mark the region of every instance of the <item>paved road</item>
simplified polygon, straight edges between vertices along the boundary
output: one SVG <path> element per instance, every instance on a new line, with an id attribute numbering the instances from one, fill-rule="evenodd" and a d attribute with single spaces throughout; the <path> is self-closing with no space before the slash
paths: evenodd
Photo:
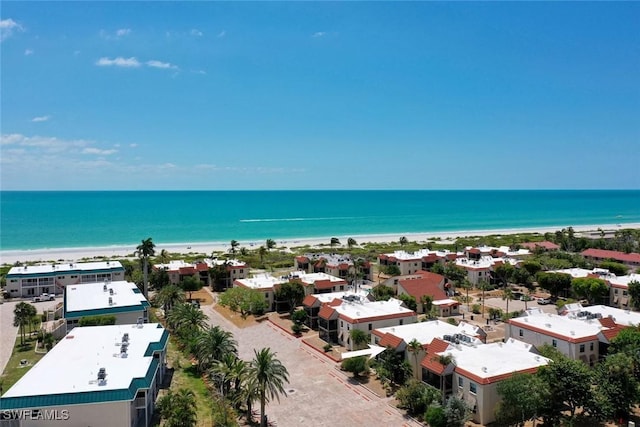
<path id="1" fill-rule="evenodd" d="M 13 326 L 14 314 L 13 312 L 19 300 L 14 300 L 0 304 L 0 372 L 3 372 L 6 365 L 10 359 L 18 332 L 18 328 Z M 49 301 L 34 303 L 33 304 L 40 314 L 45 310 L 54 308 L 56 304 L 60 301 L 60 296 L 54 301 Z"/>
<path id="2" fill-rule="evenodd" d="M 389 404 L 390 400 L 385 397 L 379 397 L 360 385 L 353 382 L 337 368 L 337 364 L 266 320 L 256 326 L 240 329 L 225 319 L 210 306 L 205 306 L 202 311 L 210 318 L 211 324 L 218 325 L 232 332 L 239 345 L 239 356 L 244 360 L 253 360 L 254 350 L 268 347 L 277 352 L 277 356 L 288 369 L 290 376 L 290 382 L 286 387 L 289 396 L 267 405 L 267 416 L 280 427 L 307 425 L 320 427 L 341 425 L 352 426 L 384 427 L 391 426 L 419 426 L 422 425 L 406 418 L 394 407 Z M 255 407 L 259 410 L 259 403 Z"/>

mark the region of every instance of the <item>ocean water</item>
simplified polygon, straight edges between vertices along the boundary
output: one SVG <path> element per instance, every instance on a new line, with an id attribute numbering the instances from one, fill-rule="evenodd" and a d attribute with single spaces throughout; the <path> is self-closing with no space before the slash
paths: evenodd
<path id="1" fill-rule="evenodd" d="M 84 247 L 137 244 L 143 238 L 152 237 L 156 243 L 255 241 L 316 237 L 475 230 L 604 224 L 640 223 L 640 190 L 615 190 L 459 191 L 353 191 L 127 191 L 83 192 L 0 192 L 0 250 Z"/>

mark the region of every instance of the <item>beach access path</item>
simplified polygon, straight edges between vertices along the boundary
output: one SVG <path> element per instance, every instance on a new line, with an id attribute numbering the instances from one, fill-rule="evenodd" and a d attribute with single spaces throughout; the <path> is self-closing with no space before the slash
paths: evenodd
<path id="1" fill-rule="evenodd" d="M 240 358 L 250 362 L 254 357 L 254 349 L 259 350 L 268 346 L 288 370 L 290 382 L 284 386 L 288 396 L 267 404 L 266 411 L 269 421 L 280 427 L 307 425 L 320 427 L 341 425 L 354 426 L 385 427 L 390 426 L 417 427 L 421 424 L 403 415 L 392 403 L 392 398 L 377 395 L 351 379 L 350 375 L 340 371 L 338 364 L 266 320 L 258 324 L 244 328 L 238 328 L 226 319 L 210 306 L 203 306 L 203 312 L 209 317 L 211 325 L 218 325 L 224 329 L 232 332 L 238 343 Z M 259 403 L 254 407 L 259 410 Z"/>

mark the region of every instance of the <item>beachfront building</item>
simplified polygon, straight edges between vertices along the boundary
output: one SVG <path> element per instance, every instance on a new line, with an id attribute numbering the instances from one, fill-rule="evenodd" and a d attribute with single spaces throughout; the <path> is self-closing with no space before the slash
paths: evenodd
<path id="1" fill-rule="evenodd" d="M 276 289 L 277 285 L 289 282 L 290 278 L 287 276 L 275 277 L 265 273 L 263 274 L 255 275 L 249 278 L 239 279 L 234 280 L 233 285 L 235 287 L 241 287 L 255 290 L 264 294 L 265 302 L 267 303 L 267 307 L 266 311 L 275 311 L 275 297 L 274 293 Z"/>
<path id="2" fill-rule="evenodd" d="M 401 276 L 410 275 L 422 270 L 428 270 L 436 263 L 445 263 L 449 261 L 455 261 L 459 254 L 447 251 L 432 251 L 425 248 L 415 252 L 397 251 L 386 254 L 382 254 L 378 256 L 379 265 L 381 270 L 389 266 L 394 266 L 398 267 Z"/>
<path id="3" fill-rule="evenodd" d="M 61 426 L 126 427 L 151 425 L 156 398 L 165 373 L 165 357 L 169 333 L 159 324 L 100 326 L 76 328 L 54 347 L 0 398 L 0 409 L 18 411 L 30 415 L 19 420 L 9 421 L 9 425 L 19 427 Z"/>
<path id="4" fill-rule="evenodd" d="M 591 248 L 582 252 L 581 255 L 590 261 L 597 263 L 604 261 L 613 261 L 621 263 L 631 268 L 635 269 L 640 268 L 640 253 L 628 253 L 617 251 Z"/>
<path id="5" fill-rule="evenodd" d="M 308 253 L 294 258 L 294 268 L 299 271 L 303 271 L 309 273 L 325 273 L 347 280 L 351 280 L 355 277 L 369 281 L 373 280 L 371 264 L 369 261 L 362 259 L 353 260 L 349 254 Z"/>
<path id="6" fill-rule="evenodd" d="M 421 363 L 423 381 L 442 391 L 443 400 L 454 394 L 464 400 L 472 411 L 472 421 L 485 426 L 495 420 L 495 410 L 500 400 L 496 385 L 515 374 L 531 374 L 536 372 L 539 367 L 547 365 L 551 361 L 537 354 L 533 346 L 510 338 L 504 343 L 478 344 L 471 340 L 465 340 L 455 336 L 448 335 L 443 339 L 435 338 L 426 348 L 426 354 Z"/>
<path id="7" fill-rule="evenodd" d="M 12 298 L 28 298 L 42 295 L 43 293 L 61 295 L 66 286 L 109 281 L 119 281 L 124 280 L 125 270 L 119 261 L 101 261 L 99 262 L 51 264 L 12 267 L 6 277 L 6 290 Z"/>
<path id="8" fill-rule="evenodd" d="M 623 276 L 610 275 L 605 279 L 610 287 L 610 305 L 627 310 L 630 306 L 630 298 L 628 290 L 629 286 L 629 283 L 634 282 L 640 283 L 640 274 L 636 273 Z"/>
<path id="9" fill-rule="evenodd" d="M 144 323 L 148 322 L 148 310 L 150 304 L 135 284 L 124 281 L 109 282 L 67 286 L 65 290 L 63 304 L 63 317 L 66 322 L 66 330 L 69 331 L 79 325 L 81 319 L 85 317 L 102 316 L 114 316 L 116 320 L 115 325 L 134 324 L 140 322 Z"/>
<path id="10" fill-rule="evenodd" d="M 165 270 L 168 274 L 170 282 L 175 285 L 180 284 L 186 277 L 193 277 L 200 280 L 205 286 L 209 286 L 213 283 L 209 270 L 218 266 L 225 272 L 225 277 L 219 278 L 223 283 L 223 288 L 228 288 L 233 284 L 234 280 L 247 278 L 249 274 L 249 266 L 245 263 L 241 261 L 233 259 L 229 260 L 211 259 L 206 259 L 192 263 L 188 263 L 183 260 L 172 260 L 164 264 L 154 264 L 153 270 Z"/>
<path id="11" fill-rule="evenodd" d="M 433 305 L 437 310 L 437 316 L 444 317 L 459 314 L 459 302 L 452 299 L 453 291 L 442 275 L 437 274 L 425 271 L 419 271 L 412 275 L 406 276 L 397 281 L 397 295 L 408 295 L 415 298 L 417 305 L 417 313 L 421 314 L 425 313 L 424 304 L 424 297 L 428 296 L 432 298 Z"/>
<path id="12" fill-rule="evenodd" d="M 297 281 L 301 283 L 305 289 L 305 295 L 342 292 L 352 288 L 345 279 L 340 278 L 326 273 L 306 273 L 302 271 L 291 272 L 287 277 L 290 280 Z"/>
<path id="13" fill-rule="evenodd" d="M 552 242 L 548 241 L 542 241 L 540 242 L 524 242 L 519 244 L 520 247 L 527 249 L 531 252 L 541 251 L 543 252 L 560 250 L 560 246 Z"/>
<path id="14" fill-rule="evenodd" d="M 358 329 L 370 335 L 374 329 L 396 326 L 417 322 L 417 316 L 415 312 L 405 307 L 401 301 L 393 298 L 387 301 L 370 301 L 361 295 L 347 295 L 342 297 L 339 305 L 324 304 L 318 312 L 318 321 L 319 337 L 330 343 L 336 343 L 350 350 L 354 349 L 350 334 L 351 330 Z"/>
<path id="15" fill-rule="evenodd" d="M 510 319 L 505 326 L 505 337 L 519 340 L 533 345 L 537 347 L 547 344 L 555 348 L 560 352 L 571 359 L 580 360 L 590 365 L 595 364 L 606 350 L 611 338 L 616 335 L 619 329 L 609 323 L 607 319 L 589 316 L 580 317 L 574 316 L 563 316 L 545 313 L 535 307 L 527 310 L 523 316 Z"/>
<path id="16" fill-rule="evenodd" d="M 305 296 L 302 305 L 307 314 L 307 318 L 306 323 L 308 327 L 314 330 L 318 330 L 318 317 L 320 309 L 325 305 L 336 306 L 341 305 L 345 296 L 355 295 L 359 298 L 369 298 L 369 291 L 360 288 L 355 292 L 352 287 L 349 285 L 346 291 L 326 293 L 316 293 Z"/>

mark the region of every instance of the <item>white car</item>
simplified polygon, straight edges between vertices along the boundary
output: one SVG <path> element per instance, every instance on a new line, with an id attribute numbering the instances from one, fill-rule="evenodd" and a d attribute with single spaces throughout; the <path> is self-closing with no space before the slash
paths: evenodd
<path id="1" fill-rule="evenodd" d="M 55 300 L 55 295 L 51 294 L 44 293 L 39 296 L 38 296 L 32 298 L 32 302 L 52 301 Z"/>

